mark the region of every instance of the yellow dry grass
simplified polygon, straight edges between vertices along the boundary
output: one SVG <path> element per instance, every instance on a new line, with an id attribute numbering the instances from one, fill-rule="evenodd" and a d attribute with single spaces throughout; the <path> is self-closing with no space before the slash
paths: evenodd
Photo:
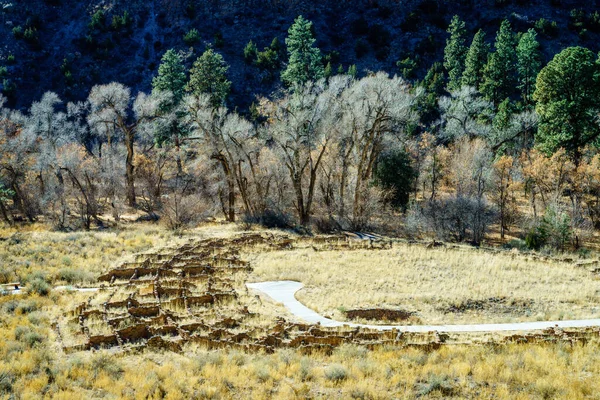
<path id="1" fill-rule="evenodd" d="M 82 293 L 52 292 L 47 298 L 30 295 L 0 297 L 0 398 L 63 399 L 100 398 L 147 399 L 306 399 L 469 398 L 521 399 L 538 398 L 596 398 L 600 392 L 600 345 L 597 340 L 575 345 L 563 343 L 491 345 L 450 345 L 431 351 L 408 348 L 384 347 L 371 351 L 355 346 L 344 346 L 327 355 L 318 353 L 307 355 L 288 349 L 271 354 L 249 354 L 226 350 L 209 351 L 188 344 L 182 354 L 146 350 L 138 353 L 121 353 L 115 350 L 66 354 L 62 352 L 51 324 L 54 318 L 87 298 Z M 464 298 L 485 298 L 502 295 L 535 299 L 539 302 L 566 301 L 564 309 L 579 305 L 583 309 L 593 303 L 585 296 L 595 296 L 596 284 L 589 272 L 566 263 L 529 260 L 520 256 L 492 255 L 483 252 L 434 249 L 429 250 L 416 246 L 397 245 L 390 251 L 315 252 L 309 249 L 249 255 L 255 268 L 253 279 L 299 279 L 311 288 L 300 295 L 301 299 L 323 312 L 351 306 L 381 305 L 400 306 L 439 304 Z M 26 271 L 45 272 L 52 275 L 61 268 L 61 257 L 70 256 L 74 270 L 88 270 L 93 276 L 113 264 L 123 255 L 186 239 L 147 225 L 118 232 L 70 233 L 26 232 L 15 248 L 0 243 L 2 261 L 30 263 Z M 213 225 L 190 232 L 188 236 L 232 235 L 238 228 Z M 281 307 L 264 302 L 260 312 L 276 313 Z M 351 289 L 339 293 L 339 299 L 334 292 L 341 288 Z M 416 303 L 404 302 L 411 295 Z M 78 235 L 67 242 L 68 235 Z"/>
<path id="2" fill-rule="evenodd" d="M 427 248 L 423 246 L 397 243 L 389 250 L 315 251 L 311 248 L 258 254 L 251 256 L 254 261 L 254 272 L 251 278 L 256 281 L 295 280 L 304 283 L 305 287 L 298 292 L 297 298 L 307 306 L 337 319 L 344 319 L 344 310 L 367 307 L 393 308 L 416 312 L 421 323 L 439 324 L 444 323 L 506 322 L 584 318 L 598 318 L 600 314 L 600 276 L 570 262 L 533 260 L 533 257 L 506 252 L 493 253 L 469 248 Z"/>

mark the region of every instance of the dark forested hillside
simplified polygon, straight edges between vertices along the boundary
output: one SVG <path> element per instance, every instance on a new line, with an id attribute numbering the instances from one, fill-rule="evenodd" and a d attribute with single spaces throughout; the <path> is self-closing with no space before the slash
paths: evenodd
<path id="1" fill-rule="evenodd" d="M 452 16 L 458 14 L 465 23 L 470 36 L 480 28 L 487 32 L 486 40 L 491 43 L 501 21 L 507 17 L 515 31 L 523 32 L 532 27 L 536 28 L 546 62 L 565 46 L 582 45 L 597 53 L 600 48 L 600 16 L 594 13 L 598 1 L 522 0 L 452 1 L 432 0 L 394 1 L 284 1 L 245 1 L 153 0 L 149 1 L 99 0 L 32 0 L 11 2 L 4 0 L 2 10 L 0 68 L 2 89 L 13 107 L 26 108 L 48 90 L 56 91 L 65 101 L 84 99 L 92 85 L 118 81 L 137 90 L 147 91 L 164 52 L 170 48 L 188 52 L 187 66 L 210 45 L 217 49 L 230 66 L 229 77 L 232 83 L 231 105 L 244 112 L 257 94 L 269 94 L 280 85 L 279 66 L 265 58 L 262 63 L 245 62 L 244 49 L 251 40 L 259 52 L 271 45 L 274 38 L 279 40 L 279 54 L 285 58 L 284 39 L 295 17 L 301 14 L 313 22 L 317 44 L 334 70 L 356 65 L 359 77 L 367 70 L 400 73 L 411 79 L 421 78 L 434 61 L 441 61 L 447 35 L 446 30 Z"/>

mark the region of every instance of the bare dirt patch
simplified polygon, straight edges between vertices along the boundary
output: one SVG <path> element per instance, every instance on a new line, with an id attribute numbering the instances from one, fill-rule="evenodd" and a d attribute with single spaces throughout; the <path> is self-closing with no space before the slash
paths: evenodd
<path id="1" fill-rule="evenodd" d="M 351 320 L 361 319 L 388 322 L 396 322 L 409 320 L 409 319 L 417 314 L 414 312 L 396 309 L 370 308 L 368 309 L 354 309 L 345 311 L 346 317 Z"/>

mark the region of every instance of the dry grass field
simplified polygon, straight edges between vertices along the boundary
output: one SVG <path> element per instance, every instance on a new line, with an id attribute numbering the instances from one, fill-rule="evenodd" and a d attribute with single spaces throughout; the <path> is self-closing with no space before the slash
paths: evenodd
<path id="1" fill-rule="evenodd" d="M 435 324 L 458 323 L 488 323 L 595 318 L 600 317 L 600 275 L 572 260 L 562 262 L 508 252 L 493 253 L 466 247 L 446 248 L 428 248 L 424 246 L 396 243 L 391 250 L 317 251 L 307 248 L 290 251 L 271 252 L 247 256 L 254 260 L 255 269 L 252 278 L 257 281 L 292 280 L 303 282 L 306 286 L 298 292 L 297 298 L 307 306 L 339 320 L 345 320 L 344 310 L 373 307 L 400 309 L 415 313 L 412 323 Z"/>
<path id="2" fill-rule="evenodd" d="M 34 293 L 0 297 L 0 398 L 198 399 L 332 399 L 493 398 L 502 399 L 599 398 L 600 345 L 597 331 L 584 342 L 555 341 L 528 343 L 507 343 L 501 340 L 494 343 L 469 343 L 419 347 L 383 345 L 372 350 L 357 345 L 343 345 L 330 352 L 305 353 L 294 349 L 278 349 L 272 354 L 227 349 L 209 350 L 194 343 L 186 344 L 180 353 L 145 349 L 123 351 L 118 348 L 67 353 L 60 348 L 53 325 L 54 320 L 90 296 L 83 293 L 52 291 L 44 297 Z M 472 249 L 428 249 L 415 245 L 395 244 L 391 250 L 314 251 L 310 245 L 291 250 L 241 254 L 254 268 L 249 280 L 296 279 L 306 284 L 298 299 L 320 311 L 344 319 L 343 308 L 377 306 L 401 308 L 416 312 L 421 322 L 532 320 L 549 317 L 594 317 L 598 283 L 588 268 L 576 267 L 574 262 L 536 261 L 533 257 L 507 253 L 492 254 Z M 73 284 L 93 285 L 98 276 L 122 260 L 130 259 L 133 253 L 215 236 L 228 237 L 241 231 L 235 226 L 214 224 L 178 236 L 151 225 L 132 226 L 110 231 L 85 233 L 44 232 L 40 227 L 13 237 L 13 231 L 1 230 L 0 263 L 9 274 L 7 280 L 24 279 L 30 274 L 44 275 L 50 285 L 66 283 L 64 268 L 74 271 Z M 495 305 L 508 308 L 502 312 L 484 307 L 458 312 L 461 304 L 474 305 L 493 296 L 508 299 Z M 277 313 L 286 314 L 278 305 L 267 302 L 252 306 L 270 319 Z M 527 304 L 528 316 L 518 305 Z"/>

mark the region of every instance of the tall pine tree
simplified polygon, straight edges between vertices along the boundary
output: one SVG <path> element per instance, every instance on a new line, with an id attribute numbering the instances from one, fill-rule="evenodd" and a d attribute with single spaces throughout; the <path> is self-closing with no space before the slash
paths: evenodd
<path id="1" fill-rule="evenodd" d="M 204 93 L 210 95 L 214 107 L 218 107 L 224 104 L 226 99 L 230 92 L 231 84 L 226 75 L 229 69 L 229 67 L 221 55 L 212 49 L 208 49 L 195 61 L 190 71 L 190 78 L 185 90 L 195 95 Z"/>
<path id="2" fill-rule="evenodd" d="M 480 89 L 487 99 L 497 105 L 506 98 L 512 95 L 516 86 L 516 65 L 515 36 L 508 20 L 504 20 L 501 25 L 496 37 L 495 48 L 495 52 L 491 54 L 484 69 L 484 74 L 483 82 Z"/>
<path id="3" fill-rule="evenodd" d="M 446 46 L 444 52 L 444 66 L 448 73 L 448 90 L 454 90 L 460 88 L 462 76 L 465 68 L 465 61 L 467 53 L 466 40 L 466 32 L 465 23 L 456 14 L 452 19 L 447 31 L 450 35 L 446 42 Z"/>
<path id="4" fill-rule="evenodd" d="M 474 36 L 466 57 L 465 64 L 465 69 L 462 78 L 462 85 L 471 86 L 477 88 L 478 90 L 483 80 L 483 72 L 488 58 L 489 50 L 489 45 L 485 41 L 485 33 L 480 29 Z"/>
<path id="5" fill-rule="evenodd" d="M 597 61 L 597 55 L 589 49 L 581 47 L 570 47 L 557 54 L 538 74 L 533 98 L 536 102 L 536 110 L 540 118 L 538 130 L 535 137 L 537 146 L 548 153 L 552 153 L 563 147 L 571 155 L 576 165 L 581 161 L 583 148 L 589 144 L 600 146 L 600 128 L 597 117 L 600 112 L 600 65 Z"/>
<path id="6" fill-rule="evenodd" d="M 534 90 L 535 88 L 535 81 L 541 67 L 541 56 L 539 48 L 539 44 L 536 38 L 537 34 L 534 29 L 530 29 L 525 33 L 523 34 L 516 48 L 517 58 L 517 65 L 519 81 L 519 85 L 518 86 L 525 104 L 531 104 Z"/>
<path id="7" fill-rule="evenodd" d="M 312 23 L 301 16 L 299 16 L 288 30 L 288 36 L 285 41 L 289 57 L 288 65 L 281 75 L 282 79 L 287 85 L 292 86 L 306 83 L 311 80 L 317 80 L 323 78 L 325 73 L 322 61 L 321 51 L 317 48 L 313 46 L 316 41 L 312 33 Z"/>
<path id="8" fill-rule="evenodd" d="M 163 56 L 158 71 L 158 75 L 153 79 L 152 84 L 153 92 L 170 92 L 173 96 L 174 103 L 179 103 L 183 97 L 186 83 L 186 70 L 181 57 L 174 49 L 169 49 Z"/>
<path id="9" fill-rule="evenodd" d="M 160 106 L 164 115 L 171 115 L 172 118 L 164 118 L 154 124 L 154 140 L 157 145 L 161 146 L 165 143 L 171 143 L 177 148 L 177 163 L 178 171 L 181 172 L 183 168 L 181 158 L 179 153 L 181 141 L 181 138 L 187 136 L 189 132 L 187 125 L 182 123 L 183 116 L 183 112 L 179 107 L 184 95 L 186 82 L 186 69 L 183 63 L 182 57 L 174 50 L 170 49 L 163 56 L 158 71 L 158 75 L 152 80 L 153 94 L 166 92 L 171 94 L 171 96 L 164 98 Z"/>

